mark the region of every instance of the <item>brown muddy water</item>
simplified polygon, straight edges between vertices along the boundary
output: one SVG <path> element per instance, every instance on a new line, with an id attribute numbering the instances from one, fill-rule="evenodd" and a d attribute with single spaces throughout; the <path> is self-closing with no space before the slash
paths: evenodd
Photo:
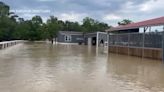
<path id="1" fill-rule="evenodd" d="M 151 60 L 134 57 L 130 57 L 122 55 L 110 54 L 108 55 L 103 53 L 102 49 L 99 49 L 97 52 L 95 47 L 80 46 L 74 45 L 54 45 L 43 43 L 26 43 L 24 44 L 20 44 L 0 51 L 0 92 L 164 92 L 164 64 L 160 61 Z"/>

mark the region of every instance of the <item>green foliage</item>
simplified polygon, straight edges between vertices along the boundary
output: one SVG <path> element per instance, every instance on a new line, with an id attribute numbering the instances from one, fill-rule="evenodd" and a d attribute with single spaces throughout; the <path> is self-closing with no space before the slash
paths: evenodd
<path id="1" fill-rule="evenodd" d="M 103 23 L 100 22 L 91 18 L 87 17 L 83 19 L 83 23 L 81 24 L 77 23 L 79 22 L 74 22 L 58 20 L 59 19 L 53 16 L 50 16 L 46 23 L 43 23 L 43 21 L 41 17 L 39 16 L 35 16 L 31 18 L 33 19 L 27 20 L 22 19 L 24 18 L 20 18 L 13 12 L 8 12 L 10 11 L 10 7 L 2 2 L 0 2 L 0 41 L 15 40 L 15 39 L 24 40 L 31 40 L 29 41 L 42 40 L 48 39 L 52 40 L 52 39 L 57 37 L 58 31 L 75 31 L 87 33 L 88 32 L 105 31 L 105 29 L 108 29 L 109 27 L 107 24 Z"/>
<path id="2" fill-rule="evenodd" d="M 2 2 L 0 2 L 0 41 L 9 40 L 13 39 L 13 35 L 12 37 L 14 30 L 15 32 L 15 28 L 17 24 L 15 20 L 15 18 L 12 14 L 11 17 L 9 11 L 9 6 L 5 4 Z"/>
<path id="3" fill-rule="evenodd" d="M 47 25 L 48 35 L 49 35 L 48 39 L 52 39 L 56 37 L 57 37 L 58 30 L 59 32 L 62 28 L 62 22 L 57 19 L 57 18 L 53 16 L 49 16 L 51 17 L 47 20 Z"/>
<path id="4" fill-rule="evenodd" d="M 133 23 L 132 22 L 132 21 L 128 19 L 125 19 L 120 22 L 118 22 L 118 25 L 125 25 Z"/>
<path id="5" fill-rule="evenodd" d="M 83 32 L 83 28 L 78 22 L 74 22 L 66 21 L 64 25 L 64 26 L 63 30 L 70 31 L 76 31 Z"/>
<path id="6" fill-rule="evenodd" d="M 30 28 L 29 23 L 29 21 L 23 21 L 19 23 L 16 27 L 15 31 L 13 35 L 15 39 L 29 40 L 28 37 Z"/>
<path id="7" fill-rule="evenodd" d="M 111 28 L 107 25 L 109 24 L 102 23 L 98 21 L 88 17 L 87 17 L 83 19 L 83 23 L 82 27 L 86 30 L 83 31 L 87 33 L 88 32 L 94 32 L 101 31 L 105 31 L 105 29 Z"/>
<path id="8" fill-rule="evenodd" d="M 0 17 L 8 16 L 9 14 L 9 6 L 2 2 L 0 2 Z"/>

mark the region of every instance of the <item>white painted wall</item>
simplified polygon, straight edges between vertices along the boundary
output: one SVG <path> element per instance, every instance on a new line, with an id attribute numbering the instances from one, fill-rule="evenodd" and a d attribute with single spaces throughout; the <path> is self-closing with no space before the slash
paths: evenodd
<path id="1" fill-rule="evenodd" d="M 92 38 L 88 38 L 88 46 L 91 46 L 92 44 Z"/>

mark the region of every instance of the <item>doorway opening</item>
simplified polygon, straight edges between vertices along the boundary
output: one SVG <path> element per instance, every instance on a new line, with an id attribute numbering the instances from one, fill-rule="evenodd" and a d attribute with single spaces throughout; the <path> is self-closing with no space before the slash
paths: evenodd
<path id="1" fill-rule="evenodd" d="M 97 40 L 97 38 L 96 37 L 92 37 L 92 45 L 95 46 L 96 46 Z"/>

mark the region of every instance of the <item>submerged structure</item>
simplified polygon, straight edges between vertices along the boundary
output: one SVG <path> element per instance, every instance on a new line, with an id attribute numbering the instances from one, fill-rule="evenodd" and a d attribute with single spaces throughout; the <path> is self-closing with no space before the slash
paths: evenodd
<path id="1" fill-rule="evenodd" d="M 101 45 L 102 45 L 106 44 L 104 43 L 107 42 L 107 33 L 105 32 L 92 32 L 94 33 L 89 33 L 85 34 L 85 38 L 84 36 L 85 40 L 85 44 L 88 45 L 97 46 L 97 47 Z"/>
<path id="2" fill-rule="evenodd" d="M 72 44 L 80 44 L 84 43 L 84 36 L 82 32 L 66 31 L 59 31 L 58 35 L 57 39 L 58 37 L 57 42 L 63 44 L 67 43 Z"/>
<path id="3" fill-rule="evenodd" d="M 81 32 L 69 31 L 59 31 L 58 36 L 57 42 L 61 44 L 82 44 L 94 46 L 100 46 L 101 44 L 103 45 L 106 41 L 107 43 L 107 33 L 105 32 L 101 32 L 85 33 Z"/>
<path id="4" fill-rule="evenodd" d="M 159 17 L 161 18 L 157 18 L 143 21 L 129 24 L 127 25 L 110 28 L 111 29 L 106 30 L 106 32 L 99 32 L 87 33 L 68 31 L 60 31 L 58 34 L 58 40 L 56 40 L 60 43 L 72 43 L 79 44 L 94 45 L 98 47 L 102 45 L 105 47 L 108 47 L 109 52 L 114 53 L 122 54 L 127 55 L 136 56 L 145 58 L 160 59 L 164 59 L 164 53 L 163 55 L 164 49 L 164 17 Z"/>
<path id="5" fill-rule="evenodd" d="M 162 59 L 163 57 L 163 50 L 164 44 L 163 46 L 164 40 L 163 41 L 164 21 L 164 17 L 159 17 L 161 18 L 157 18 L 144 21 L 130 24 L 122 26 L 114 27 L 110 29 L 106 30 L 108 32 L 109 36 L 108 40 L 109 48 L 109 52 L 123 54 L 135 56 L 148 58 L 157 59 Z"/>

